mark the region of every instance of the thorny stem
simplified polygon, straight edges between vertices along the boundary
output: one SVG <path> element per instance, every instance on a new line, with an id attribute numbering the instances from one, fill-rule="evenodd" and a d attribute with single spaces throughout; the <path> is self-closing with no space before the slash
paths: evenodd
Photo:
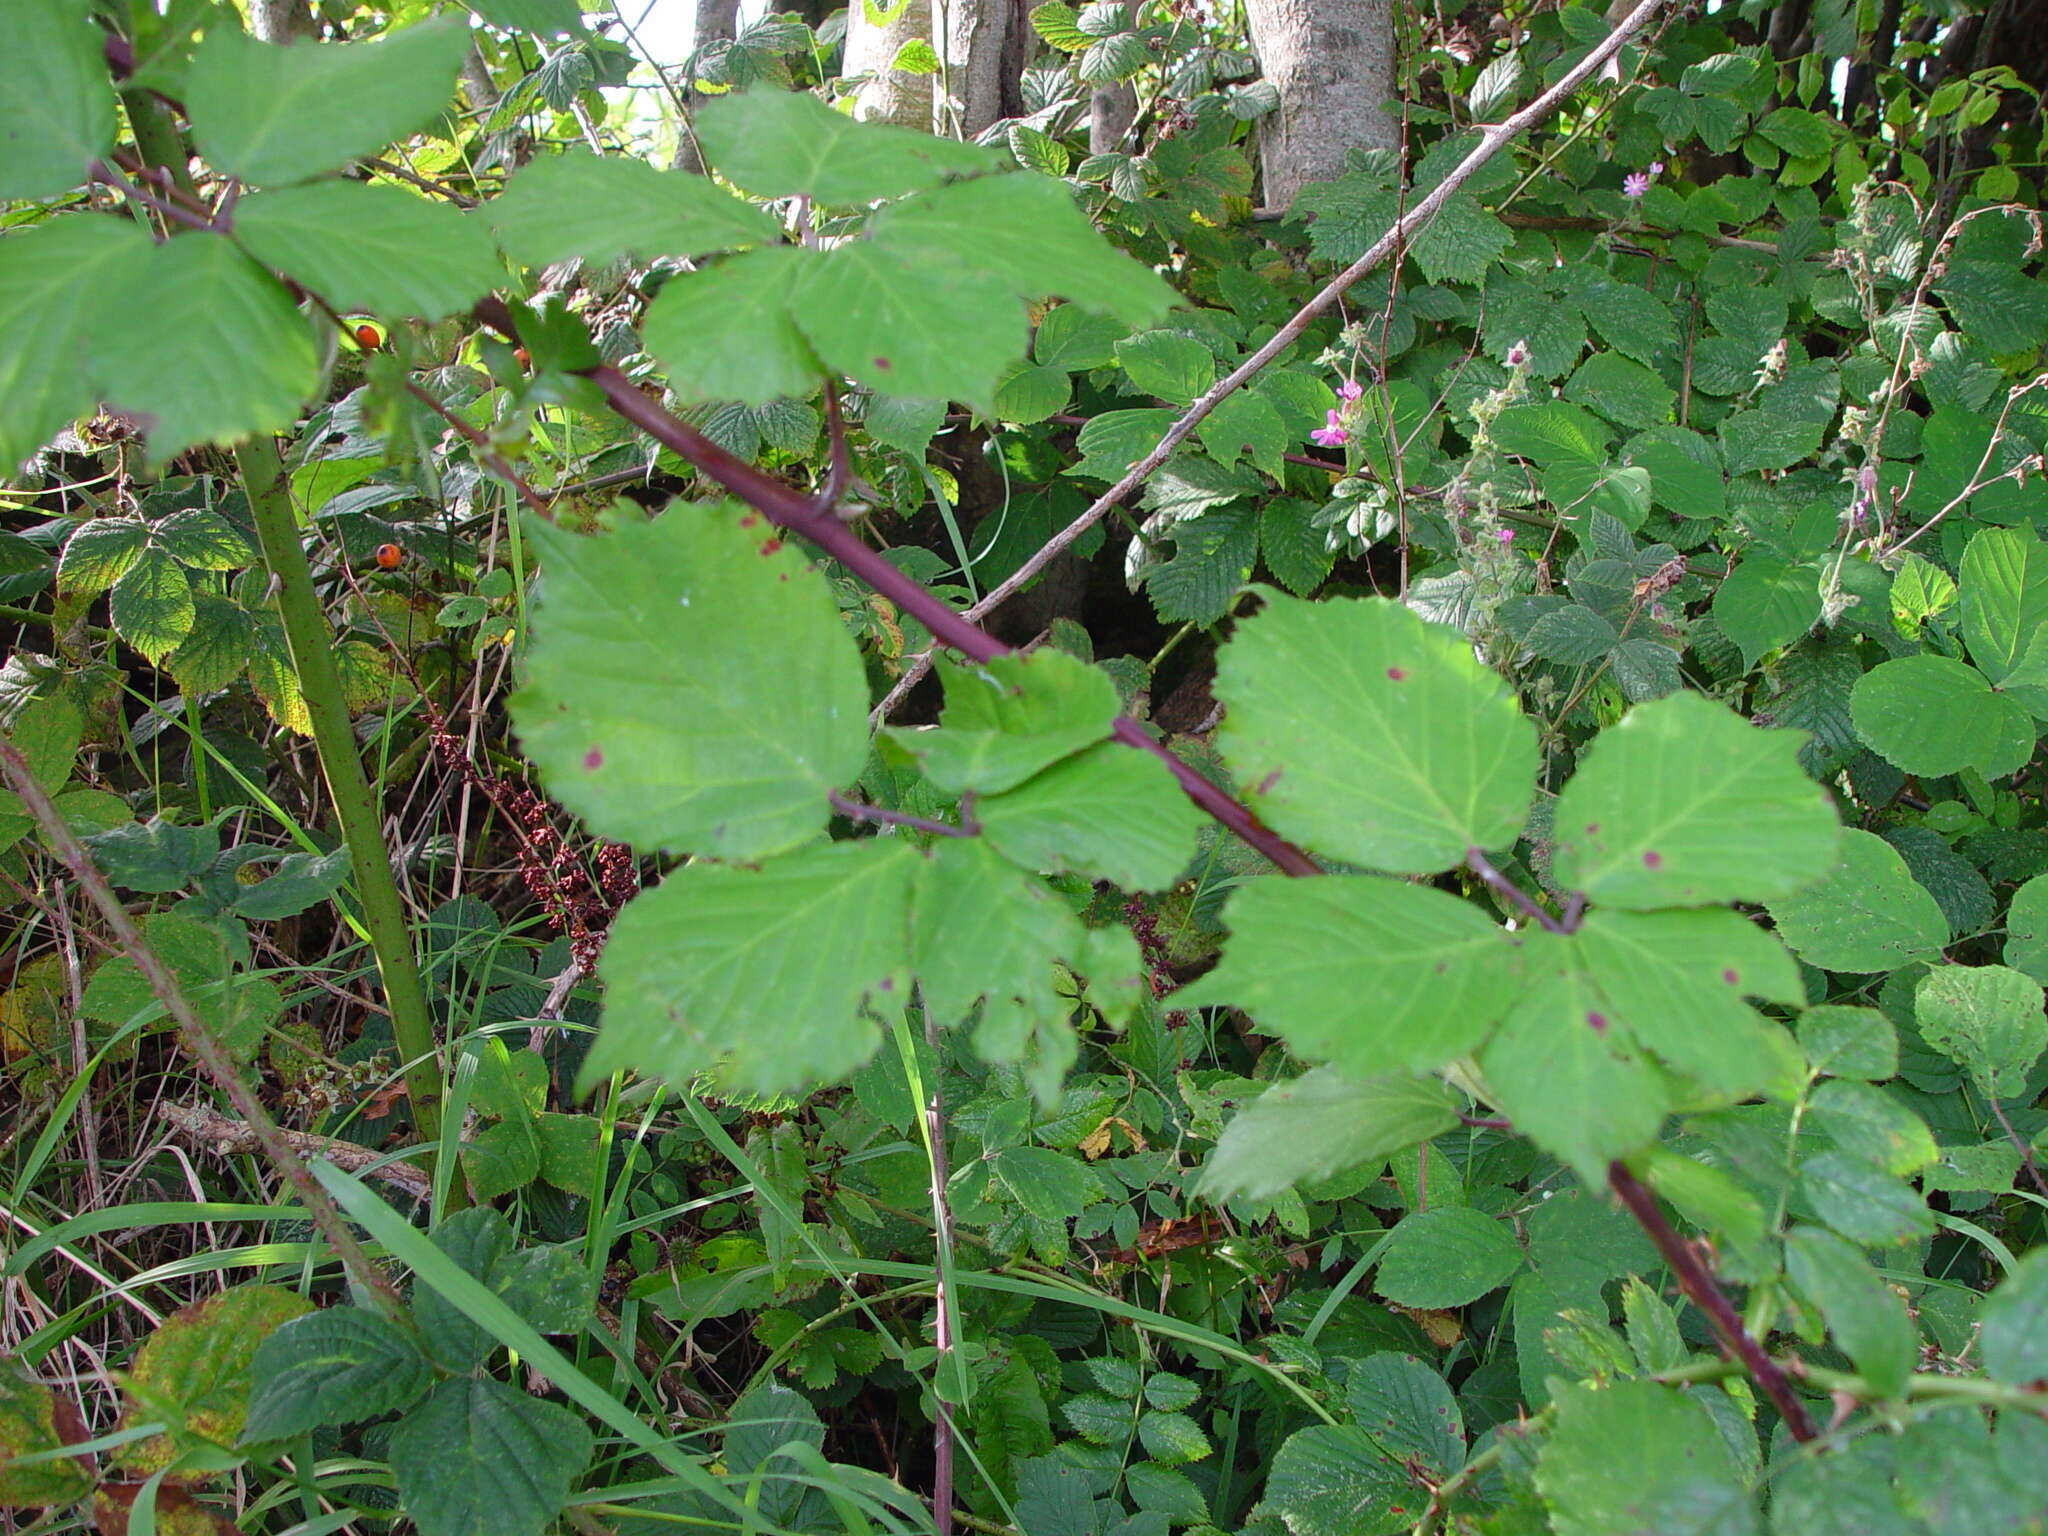
<path id="1" fill-rule="evenodd" d="M 423 1142 L 439 1140 L 442 1073 L 429 1006 L 382 829 L 377 802 L 364 771 L 335 660 L 333 634 L 316 593 L 278 451 L 268 436 L 258 435 L 235 450 L 236 463 L 250 506 L 265 564 L 278 582 L 278 606 L 311 723 L 316 750 L 338 826 L 347 848 L 364 920 L 390 1012 L 394 1041 L 406 1064 L 404 1079 L 415 1123 Z"/>
<path id="2" fill-rule="evenodd" d="M 899 826 L 937 836 L 956 838 L 971 837 L 978 834 L 979 828 L 967 814 L 963 796 L 963 823 L 958 825 L 938 821 L 850 799 L 835 790 L 828 793 L 828 800 L 834 810 L 852 820 L 874 824 Z"/>
<path id="3" fill-rule="evenodd" d="M 394 1321 L 404 1317 L 403 1303 L 388 1278 L 375 1267 L 330 1198 L 251 1089 L 212 1030 L 199 1019 L 170 970 L 147 943 L 101 871 L 55 807 L 12 742 L 0 736 L 0 773 L 41 829 L 55 855 L 74 875 L 151 991 L 180 1030 L 185 1047 L 211 1077 L 249 1129 L 265 1155 L 305 1205 L 310 1217 L 332 1246 L 345 1271 Z"/>
<path id="4" fill-rule="evenodd" d="M 1735 1357 L 1777 1409 L 1793 1439 L 1803 1443 L 1816 1439 L 1816 1428 L 1782 1367 L 1748 1334 L 1734 1308 L 1695 1249 L 1681 1237 L 1664 1216 L 1653 1194 L 1617 1159 L 1608 1168 L 1608 1184 L 1658 1249 L 1685 1294 L 1703 1311 L 1727 1352 Z"/>
<path id="5" fill-rule="evenodd" d="M 1480 142 L 1353 264 L 1338 274 L 1243 363 L 1190 404 L 1150 452 L 1014 572 L 965 612 L 968 619 L 979 620 L 1009 599 L 1150 476 L 1211 412 L 1289 348 L 1319 316 L 1338 303 L 1349 289 L 1399 249 L 1406 249 L 1464 183 L 1509 143 L 1549 114 L 1655 19 L 1671 0 L 1642 0 L 1597 47 L 1529 105 L 1497 124 L 1480 126 Z M 929 651 L 914 661 L 871 714 L 872 723 L 879 725 L 930 669 L 932 657 Z"/>
<path id="6" fill-rule="evenodd" d="M 1519 911 L 1546 931 L 1554 933 L 1567 933 L 1577 924 L 1568 927 L 1564 921 L 1550 913 L 1523 891 L 1487 860 L 1481 850 L 1471 847 L 1467 853 L 1465 864 L 1484 884 L 1504 897 Z"/>

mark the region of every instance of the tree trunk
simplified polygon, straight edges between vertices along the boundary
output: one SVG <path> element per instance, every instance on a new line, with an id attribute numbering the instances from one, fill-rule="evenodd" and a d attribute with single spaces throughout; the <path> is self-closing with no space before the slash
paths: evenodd
<path id="1" fill-rule="evenodd" d="M 904 45 L 913 41 L 931 42 L 931 0 L 905 0 L 887 22 L 878 25 L 868 17 L 864 0 L 850 0 L 843 74 L 870 77 L 856 92 L 855 117 L 931 131 L 936 75 L 897 70 L 890 67 Z"/>
<path id="2" fill-rule="evenodd" d="M 721 42 L 729 43 L 736 37 L 739 0 L 697 0 L 691 56 L 699 57 L 706 48 Z M 681 87 L 684 103 L 683 120 L 679 125 L 679 137 L 671 168 L 694 174 L 704 174 L 705 168 L 692 125 L 690 108 L 697 101 L 694 80 L 685 78 Z"/>
<path id="3" fill-rule="evenodd" d="M 1136 90 L 1132 83 L 1125 81 L 1097 87 L 1090 95 L 1089 148 L 1091 154 L 1111 153 L 1120 150 L 1126 134 L 1136 119 L 1138 108 Z"/>
<path id="4" fill-rule="evenodd" d="M 251 30 L 259 40 L 276 43 L 288 43 L 296 39 L 315 35 L 316 29 L 313 12 L 306 0 L 251 0 L 249 11 Z"/>
<path id="5" fill-rule="evenodd" d="M 1020 82 L 1031 38 L 1025 0 L 910 0 L 883 26 L 869 21 L 862 0 L 852 0 L 843 73 L 873 77 L 858 91 L 856 116 L 972 139 L 999 119 L 1022 113 Z M 930 45 L 943 64 L 939 74 L 919 74 L 889 68 L 904 45 L 915 40 Z M 943 36 L 935 34 L 935 19 L 943 23 Z"/>
<path id="6" fill-rule="evenodd" d="M 1264 74 L 1280 92 L 1280 107 L 1259 123 L 1264 207 L 1286 209 L 1304 182 L 1331 179 L 1342 173 L 1349 148 L 1397 148 L 1398 124 L 1385 105 L 1394 96 L 1394 38 L 1390 0 L 1246 0 L 1251 39 Z"/>

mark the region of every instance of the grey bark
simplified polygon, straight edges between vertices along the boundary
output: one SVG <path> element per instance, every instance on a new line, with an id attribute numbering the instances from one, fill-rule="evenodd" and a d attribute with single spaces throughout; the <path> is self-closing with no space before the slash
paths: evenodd
<path id="1" fill-rule="evenodd" d="M 249 11 L 251 31 L 259 40 L 276 43 L 288 43 L 297 38 L 314 36 L 316 29 L 312 9 L 306 0 L 251 0 Z"/>
<path id="2" fill-rule="evenodd" d="M 862 0 L 852 0 L 849 17 L 844 73 L 874 77 L 858 91 L 856 116 L 972 139 L 1000 118 L 1021 112 L 1020 80 L 1029 47 L 1029 25 L 1024 0 L 911 0 L 885 24 L 878 26 L 868 18 Z M 939 74 L 920 75 L 889 68 L 904 44 L 914 40 L 930 44 L 944 66 Z"/>
<path id="3" fill-rule="evenodd" d="M 1349 148 L 1397 148 L 1399 124 L 1386 105 L 1395 93 L 1394 38 L 1390 0 L 1246 0 L 1251 39 L 1264 74 L 1280 92 L 1280 108 L 1260 121 L 1259 142 L 1265 207 L 1285 210 L 1304 182 L 1330 179 L 1342 173 Z"/>
<path id="4" fill-rule="evenodd" d="M 1090 97 L 1089 146 L 1091 155 L 1118 151 L 1137 114 L 1138 104 L 1134 87 L 1127 82 L 1113 84 L 1093 90 Z"/>
<path id="5" fill-rule="evenodd" d="M 698 0 L 694 25 L 693 54 L 700 54 L 706 48 L 721 42 L 730 42 L 736 38 L 739 0 Z M 705 168 L 693 129 L 690 108 L 697 98 L 693 80 L 683 79 L 681 87 L 685 106 L 672 168 L 695 174 L 704 174 Z"/>

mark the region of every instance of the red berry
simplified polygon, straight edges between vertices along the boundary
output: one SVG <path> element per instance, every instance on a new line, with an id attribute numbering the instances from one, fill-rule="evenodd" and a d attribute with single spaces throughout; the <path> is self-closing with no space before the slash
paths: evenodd
<path id="1" fill-rule="evenodd" d="M 374 555 L 375 562 L 379 568 L 387 570 L 394 569 L 401 563 L 403 552 L 399 545 L 392 543 L 384 543 L 377 548 Z"/>

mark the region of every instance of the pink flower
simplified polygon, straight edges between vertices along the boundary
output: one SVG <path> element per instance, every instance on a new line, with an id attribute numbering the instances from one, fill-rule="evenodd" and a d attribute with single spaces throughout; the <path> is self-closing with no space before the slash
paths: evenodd
<path id="1" fill-rule="evenodd" d="M 1332 409 L 1326 413 L 1326 426 L 1310 432 L 1310 441 L 1315 445 L 1327 447 L 1342 447 L 1348 442 L 1348 433 L 1343 426 L 1339 411 Z"/>
<path id="2" fill-rule="evenodd" d="M 1630 172 L 1625 175 L 1623 183 L 1623 191 L 1626 198 L 1633 200 L 1642 198 L 1647 192 L 1650 182 L 1649 176 L 1642 172 Z"/>
<path id="3" fill-rule="evenodd" d="M 1351 402 L 1360 399 L 1363 393 L 1362 386 L 1354 380 L 1345 380 L 1336 390 L 1337 397 L 1342 401 Z"/>
<path id="4" fill-rule="evenodd" d="M 1661 175 L 1665 169 L 1664 162 L 1651 162 L 1646 169 L 1649 177 L 1654 178 Z"/>
<path id="5" fill-rule="evenodd" d="M 1515 537 L 1513 530 L 1504 528 L 1497 531 L 1496 538 L 1503 547 L 1511 545 Z"/>

